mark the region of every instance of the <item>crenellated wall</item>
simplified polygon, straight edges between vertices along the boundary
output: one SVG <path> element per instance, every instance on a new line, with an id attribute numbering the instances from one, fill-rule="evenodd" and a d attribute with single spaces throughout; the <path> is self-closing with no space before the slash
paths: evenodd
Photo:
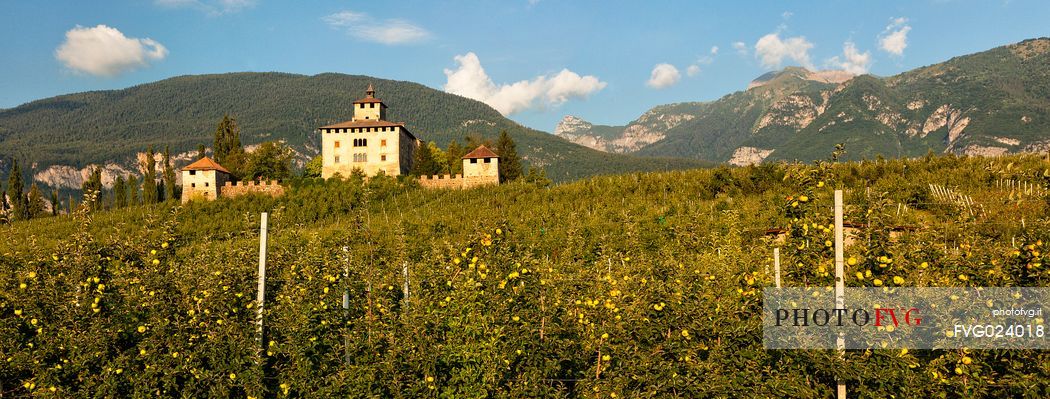
<path id="1" fill-rule="evenodd" d="M 277 181 L 243 181 L 241 182 L 226 182 L 222 187 L 219 195 L 222 197 L 231 198 L 251 193 L 261 193 L 277 197 L 283 195 L 285 191 L 284 187 Z"/>
<path id="2" fill-rule="evenodd" d="M 454 175 L 447 175 L 421 176 L 419 180 L 420 185 L 425 188 L 448 189 L 463 189 L 486 185 L 498 185 L 498 177 L 494 176 L 472 176 L 464 177 L 458 174 Z"/>

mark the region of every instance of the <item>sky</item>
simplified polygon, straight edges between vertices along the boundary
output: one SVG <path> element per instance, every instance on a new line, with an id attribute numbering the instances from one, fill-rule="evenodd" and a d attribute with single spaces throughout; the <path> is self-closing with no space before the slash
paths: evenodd
<path id="1" fill-rule="evenodd" d="M 944 0 L 787 2 L 605 1 L 510 0 L 506 1 L 395 1 L 157 0 L 119 1 L 3 1 L 0 9 L 0 108 L 11 108 L 33 100 L 73 92 L 122 88 L 181 75 L 252 71 L 275 71 L 312 75 L 329 71 L 413 82 L 482 101 L 523 125 L 551 133 L 564 115 L 575 115 L 596 124 L 623 125 L 655 105 L 686 101 L 709 101 L 745 88 L 750 80 L 769 71 L 797 64 L 812 69 L 835 69 L 886 76 L 1030 38 L 1050 36 L 1050 2 L 1013 0 L 965 1 Z"/>

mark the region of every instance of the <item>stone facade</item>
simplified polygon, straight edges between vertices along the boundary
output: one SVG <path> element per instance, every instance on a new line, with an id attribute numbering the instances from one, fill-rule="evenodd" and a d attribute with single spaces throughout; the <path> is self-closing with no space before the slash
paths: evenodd
<path id="1" fill-rule="evenodd" d="M 386 105 L 374 96 L 376 91 L 370 85 L 366 93 L 366 97 L 353 103 L 353 118 L 349 121 L 323 126 L 318 129 L 322 136 L 322 178 L 329 178 L 337 174 L 345 177 L 351 175 L 355 169 L 361 170 L 366 176 L 373 176 L 381 172 L 387 175 L 394 176 L 408 174 L 412 167 L 416 151 L 420 144 L 419 140 L 401 123 L 386 121 Z"/>
<path id="2" fill-rule="evenodd" d="M 212 200 L 220 196 L 220 186 L 228 183 L 229 175 L 217 170 L 182 170 L 182 192 L 181 199 L 184 204 L 192 199 Z"/>

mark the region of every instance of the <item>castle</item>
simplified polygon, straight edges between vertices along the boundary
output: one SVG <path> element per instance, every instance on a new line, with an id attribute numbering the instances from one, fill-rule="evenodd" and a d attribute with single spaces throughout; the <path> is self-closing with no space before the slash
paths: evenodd
<path id="1" fill-rule="evenodd" d="M 381 172 L 389 176 L 407 175 L 411 171 L 417 151 L 423 143 L 401 123 L 386 121 L 386 106 L 383 101 L 375 97 L 375 90 L 370 83 L 363 98 L 352 102 L 353 116 L 351 120 L 337 123 L 317 128 L 322 136 L 322 164 L 321 177 L 326 179 L 337 175 L 350 176 L 355 169 L 360 170 L 367 176 L 375 176 Z M 233 182 L 229 171 L 210 158 L 205 156 L 181 169 L 182 177 L 182 203 L 197 199 L 211 200 L 222 197 L 232 197 L 255 192 L 276 196 L 284 194 L 284 188 L 277 182 Z M 499 156 L 482 144 L 473 151 L 462 157 L 463 175 L 421 176 L 419 181 L 422 187 L 459 189 L 499 184 Z"/>
<path id="2" fill-rule="evenodd" d="M 373 176 L 381 172 L 389 176 L 406 175 L 411 171 L 417 151 L 423 143 L 401 123 L 390 122 L 386 118 L 387 107 L 383 101 L 375 97 L 375 90 L 370 83 L 363 98 L 352 102 L 353 116 L 351 120 L 337 123 L 318 128 L 322 136 L 322 178 L 329 178 L 336 175 L 349 176 L 355 169 L 359 169 L 367 176 Z M 420 177 L 421 186 L 431 188 L 465 188 L 499 183 L 498 156 L 483 145 L 463 157 L 463 175 Z"/>
<path id="3" fill-rule="evenodd" d="M 185 203 L 195 199 L 211 200 L 222 197 L 230 198 L 250 193 L 262 193 L 274 196 L 284 195 L 284 188 L 277 181 L 255 182 L 232 182 L 231 173 L 225 168 L 210 158 L 205 156 L 181 169 L 182 187 L 181 202 Z"/>
<path id="4" fill-rule="evenodd" d="M 321 176 L 326 179 L 338 174 L 348 177 L 355 169 L 359 169 L 369 176 L 373 176 L 381 172 L 391 176 L 409 174 L 420 142 L 413 133 L 408 130 L 403 123 L 396 123 L 386 120 L 386 105 L 379 99 L 375 97 L 375 91 L 370 83 L 364 98 L 352 102 L 353 116 L 351 120 L 337 123 L 318 128 L 322 136 L 322 167 Z"/>

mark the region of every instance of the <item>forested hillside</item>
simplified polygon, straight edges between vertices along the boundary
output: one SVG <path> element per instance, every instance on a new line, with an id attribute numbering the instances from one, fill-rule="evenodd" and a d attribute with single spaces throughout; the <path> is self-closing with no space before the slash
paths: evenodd
<path id="1" fill-rule="evenodd" d="M 274 140 L 284 140 L 305 158 L 318 154 L 320 136 L 315 131 L 316 127 L 352 118 L 351 102 L 364 96 L 364 89 L 371 83 L 389 107 L 389 120 L 403 122 L 422 139 L 437 142 L 443 149 L 454 139 L 463 144 L 467 135 L 493 139 L 504 129 L 518 142 L 519 151 L 529 164 L 545 168 L 552 179 L 561 181 L 596 174 L 683 168 L 704 165 L 694 160 L 656 159 L 604 154 L 514 123 L 483 103 L 431 89 L 415 83 L 330 73 L 311 76 L 280 73 L 233 73 L 229 74 L 183 76 L 123 89 L 71 94 L 31 102 L 15 108 L 0 111 L 0 159 L 17 158 L 25 165 L 36 165 L 36 171 L 54 165 L 85 166 L 92 163 L 114 162 L 131 166 L 135 154 L 152 145 L 158 150 L 169 144 L 174 153 L 195 150 L 199 144 L 210 145 L 216 124 L 228 113 L 237 119 L 245 145 Z"/>
<path id="2" fill-rule="evenodd" d="M 762 289 L 773 284 L 771 226 L 787 231 L 782 250 L 785 286 L 831 286 L 834 255 L 829 243 L 833 189 L 845 189 L 846 219 L 864 227 L 847 249 L 846 286 L 1045 286 L 1050 283 L 1049 164 L 1038 156 L 970 157 L 948 156 L 850 163 L 784 164 L 597 177 L 551 187 L 520 182 L 474 190 L 425 190 L 388 178 L 293 182 L 284 198 L 249 197 L 180 206 L 170 203 L 22 221 L 0 227 L 0 360 L 0 382 L 6 395 L 57 397 L 569 397 L 833 397 L 836 381 L 842 380 L 855 397 L 1050 397 L 1050 353 L 1038 350 L 849 350 L 842 360 L 832 351 L 766 350 L 762 343 Z M 259 213 L 270 211 L 264 339 L 257 340 L 255 319 Z M 910 226 L 903 235 L 890 234 L 899 226 Z"/>

